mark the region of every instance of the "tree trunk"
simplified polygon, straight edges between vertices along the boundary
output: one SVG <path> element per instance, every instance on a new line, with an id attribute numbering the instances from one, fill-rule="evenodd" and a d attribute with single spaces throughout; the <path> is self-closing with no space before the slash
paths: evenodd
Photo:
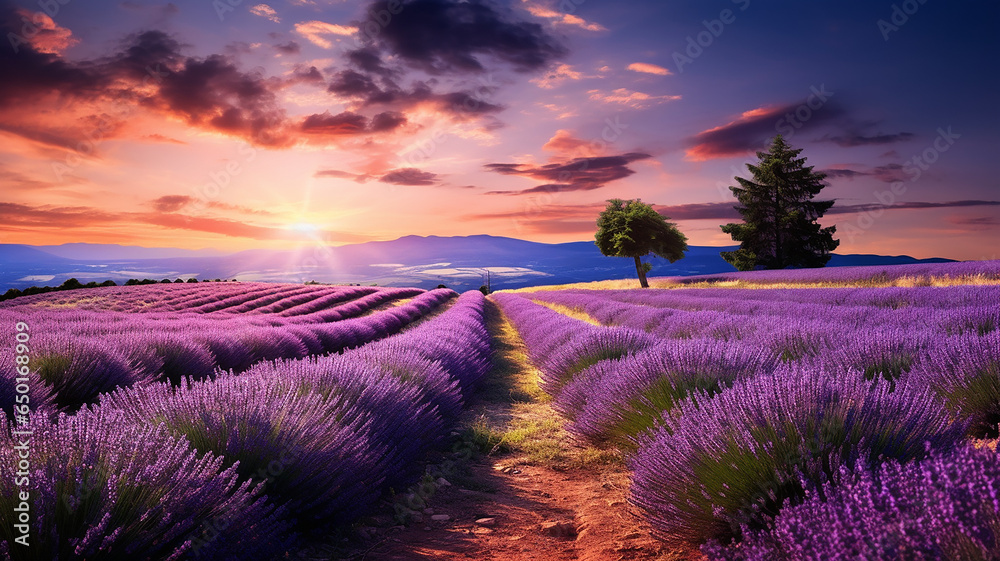
<path id="1" fill-rule="evenodd" d="M 641 261 L 639 256 L 635 256 L 634 258 L 638 276 L 640 282 L 641 288 L 647 288 L 649 287 L 646 276 L 646 272 Z"/>

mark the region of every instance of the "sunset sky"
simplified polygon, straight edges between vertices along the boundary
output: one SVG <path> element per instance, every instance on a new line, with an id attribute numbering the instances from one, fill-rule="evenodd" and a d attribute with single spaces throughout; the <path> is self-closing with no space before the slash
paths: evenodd
<path id="1" fill-rule="evenodd" d="M 49 244 L 84 242 L 233 250 L 289 247 L 304 243 L 342 244 L 415 235 L 493 234 L 547 242 L 592 240 L 596 217 L 608 198 L 638 198 L 657 205 L 697 245 L 731 244 L 718 226 L 736 218 L 727 185 L 778 131 L 829 176 L 824 196 L 838 201 L 823 222 L 838 225 L 839 253 L 873 253 L 977 259 L 1000 259 L 1000 195 L 997 191 L 1000 5 L 994 1 L 690 1 L 526 0 L 496 1 L 176 0 L 167 4 L 137 0 L 0 0 L 0 243 Z"/>

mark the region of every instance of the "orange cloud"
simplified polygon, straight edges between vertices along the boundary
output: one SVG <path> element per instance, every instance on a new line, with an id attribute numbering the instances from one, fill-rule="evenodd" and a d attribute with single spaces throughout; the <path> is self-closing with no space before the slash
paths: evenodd
<path id="1" fill-rule="evenodd" d="M 0 230 L 16 232 L 20 234 L 33 233 L 37 240 L 39 234 L 60 234 L 63 238 L 75 233 L 75 239 L 86 239 L 94 229 L 131 232 L 144 227 L 155 226 L 177 233 L 185 231 L 191 231 L 217 235 L 229 238 L 241 238 L 255 240 L 298 240 L 301 236 L 279 223 L 250 223 L 243 219 L 238 220 L 205 216 L 196 216 L 172 212 L 184 208 L 191 198 L 186 196 L 165 196 L 153 202 L 153 206 L 164 210 L 157 212 L 133 212 L 111 213 L 94 207 L 41 205 L 37 206 L 14 203 L 0 203 Z M 368 241 L 370 237 L 346 232 L 322 231 L 322 239 L 337 242 L 351 242 Z M 219 208 L 241 212 L 254 211 L 236 205 L 221 204 Z"/>
<path id="2" fill-rule="evenodd" d="M 559 129 L 542 147 L 543 150 L 554 152 L 564 157 L 575 156 L 594 156 L 599 155 L 599 151 L 594 147 L 594 143 L 575 137 L 570 131 L 563 129 Z"/>
<path id="3" fill-rule="evenodd" d="M 358 29 L 352 26 L 346 26 L 338 24 L 334 24 L 313 20 L 314 21 L 301 22 L 294 25 L 295 31 L 314 44 L 322 48 L 329 49 L 333 47 L 333 42 L 326 38 L 329 35 L 344 36 L 349 36 L 354 34 Z"/>
<path id="4" fill-rule="evenodd" d="M 581 72 L 575 71 L 571 65 L 562 63 L 555 68 L 541 77 L 530 80 L 543 89 L 552 89 L 559 86 L 564 82 L 568 80 L 574 81 L 579 80 L 585 77 Z"/>
<path id="5" fill-rule="evenodd" d="M 266 4 L 259 4 L 250 8 L 250 12 L 255 15 L 269 20 L 275 23 L 281 23 L 276 11 L 273 8 Z"/>
<path id="6" fill-rule="evenodd" d="M 632 71 L 657 75 L 664 76 L 673 74 L 667 69 L 655 64 L 640 62 L 628 64 L 627 69 Z"/>
<path id="7" fill-rule="evenodd" d="M 573 26 L 589 31 L 605 31 L 608 29 L 599 24 L 587 21 L 575 15 L 562 13 L 552 9 L 536 4 L 527 4 L 526 9 L 534 16 L 550 20 L 554 24 Z"/>
<path id="8" fill-rule="evenodd" d="M 46 14 L 41 12 L 33 13 L 19 8 L 16 12 L 25 20 L 33 23 L 37 31 L 32 35 L 26 37 L 31 46 L 40 53 L 60 54 L 70 47 L 78 43 L 78 39 L 73 38 L 71 30 L 60 26 Z"/>

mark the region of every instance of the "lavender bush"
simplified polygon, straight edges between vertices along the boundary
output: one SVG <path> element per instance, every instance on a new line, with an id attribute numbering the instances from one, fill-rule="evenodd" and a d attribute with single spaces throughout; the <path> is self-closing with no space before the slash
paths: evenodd
<path id="1" fill-rule="evenodd" d="M 876 465 L 885 459 L 909 460 L 924 457 L 928 442 L 934 449 L 947 449 L 958 443 L 967 425 L 953 421 L 934 395 L 927 389 L 900 384 L 891 392 L 887 383 L 873 385 L 855 373 L 784 367 L 771 376 L 760 376 L 735 382 L 732 387 L 711 398 L 697 394 L 679 406 L 679 416 L 665 419 L 662 426 L 641 442 L 631 464 L 635 472 L 629 501 L 643 511 L 659 537 L 674 543 L 700 544 L 711 538 L 725 542 L 739 537 L 740 527 L 757 527 L 778 513 L 780 507 L 805 495 L 800 478 L 817 485 L 835 480 L 841 465 Z"/>
<path id="2" fill-rule="evenodd" d="M 0 552 L 8 559 L 31 560 L 111 558 L 145 560 L 192 558 L 219 559 L 271 559 L 289 546 L 289 527 L 249 482 L 238 483 L 236 469 L 222 469 L 222 457 L 196 452 L 184 438 L 177 438 L 154 426 L 141 427 L 125 423 L 117 414 L 62 416 L 55 425 L 42 420 L 34 423 L 31 441 L 31 476 L 26 480 L 31 499 L 31 540 L 29 548 L 14 543 L 15 531 L 11 523 L 0 524 Z M 12 476 L 0 478 L 0 510 L 12 514 L 20 501 L 16 493 L 26 488 L 17 486 Z M 15 466 L 18 456 L 14 441 L 0 445 L 0 460 L 6 466 Z M 225 533 L 209 533 L 209 529 L 225 526 Z"/>
<path id="3" fill-rule="evenodd" d="M 741 544 L 726 547 L 717 541 L 704 545 L 702 550 L 711 560 L 782 561 L 833 559 L 877 559 L 886 561 L 993 560 L 1000 549 L 1000 458 L 993 449 L 965 446 L 949 454 L 936 453 L 924 461 L 905 464 L 890 461 L 874 473 L 866 469 L 842 470 L 839 486 L 815 489 L 803 503 L 783 509 L 766 531 L 749 531 Z"/>
<path id="4" fill-rule="evenodd" d="M 616 446 L 624 450 L 634 450 L 639 437 L 662 420 L 680 402 L 693 393 L 712 395 L 726 388 L 735 380 L 768 374 L 776 368 L 777 362 L 771 354 L 763 349 L 705 339 L 690 341 L 674 341 L 664 342 L 633 355 L 620 362 L 607 364 L 604 375 L 579 378 L 581 388 L 565 388 L 554 402 L 555 407 L 572 418 L 567 430 L 595 444 Z M 574 395 L 584 395 L 584 400 L 571 403 Z"/>
<path id="5" fill-rule="evenodd" d="M 942 398 L 949 410 L 959 418 L 970 422 L 970 436 L 978 438 L 997 438 L 1000 434 L 998 427 L 1000 423 L 1000 333 L 994 332 L 987 336 L 969 335 L 949 338 L 933 347 L 915 367 L 913 374 L 917 384 L 923 384 L 933 389 Z"/>

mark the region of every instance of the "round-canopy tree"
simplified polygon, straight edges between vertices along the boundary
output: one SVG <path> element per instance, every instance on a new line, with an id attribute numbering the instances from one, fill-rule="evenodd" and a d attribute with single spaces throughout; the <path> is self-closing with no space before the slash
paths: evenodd
<path id="1" fill-rule="evenodd" d="M 650 206 L 638 199 L 626 201 L 619 199 L 611 199 L 597 220 L 596 244 L 603 255 L 617 257 L 630 257 L 634 259 L 641 287 L 648 288 L 646 275 L 653 267 L 648 263 L 642 263 L 641 258 L 651 253 L 667 259 L 672 263 L 684 257 L 684 253 L 687 249 L 687 238 L 672 224 Z"/>
<path id="2" fill-rule="evenodd" d="M 813 167 L 805 165 L 806 158 L 798 158 L 802 149 L 792 149 L 779 134 L 773 140 L 768 152 L 757 152 L 758 165 L 746 164 L 754 178 L 748 179 L 736 177 L 739 186 L 729 187 L 740 203 L 734 208 L 742 215 L 744 222 L 723 225 L 721 230 L 742 244 L 738 250 L 721 254 L 725 260 L 741 271 L 757 269 L 782 269 L 790 267 L 823 267 L 830 258 L 830 253 L 840 245 L 833 237 L 835 226 L 821 227 L 817 221 L 835 202 L 811 200 L 825 187 L 825 174 L 814 172 Z"/>

